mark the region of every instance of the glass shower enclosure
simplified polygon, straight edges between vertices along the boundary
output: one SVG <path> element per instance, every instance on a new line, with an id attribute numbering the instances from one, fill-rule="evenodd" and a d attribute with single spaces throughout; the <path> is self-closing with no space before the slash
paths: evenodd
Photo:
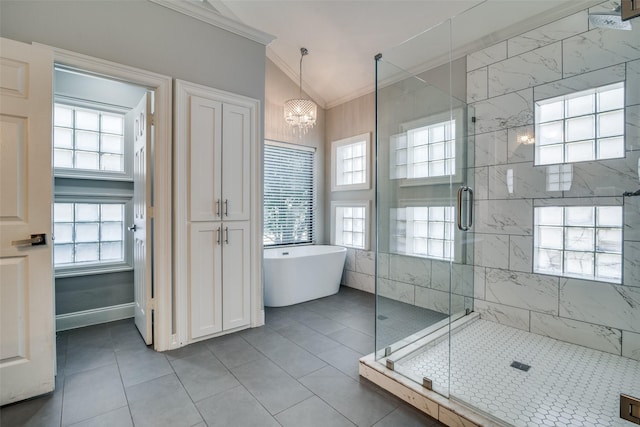
<path id="1" fill-rule="evenodd" d="M 537 12 L 543 1 L 485 2 L 376 57 L 376 361 L 424 388 L 461 403 L 490 420 L 511 425 L 560 425 L 583 419 L 595 425 L 631 426 L 620 418 L 620 394 L 640 397 L 640 196 L 640 22 L 633 20 L 631 32 L 592 26 L 588 16 L 606 12 L 611 5 L 573 2 L 572 8 L 542 10 L 532 19 L 517 21 L 522 11 Z M 478 20 L 495 20 L 496 32 L 488 36 L 475 33 Z M 515 24 L 506 28 L 499 21 L 508 16 Z"/>

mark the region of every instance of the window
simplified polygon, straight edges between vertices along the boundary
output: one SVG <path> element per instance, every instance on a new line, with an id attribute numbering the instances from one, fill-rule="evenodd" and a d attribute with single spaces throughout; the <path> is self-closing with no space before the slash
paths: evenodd
<path id="1" fill-rule="evenodd" d="M 315 164 L 315 151 L 306 147 L 294 147 L 290 145 L 271 142 L 267 142 L 265 146 L 264 159 L 264 227 L 263 244 L 267 246 L 312 243 L 314 238 Z"/>
<path id="2" fill-rule="evenodd" d="M 54 110 L 54 166 L 59 176 L 61 170 L 82 171 L 93 175 L 103 173 L 125 174 L 124 114 L 56 103 Z"/>
<path id="3" fill-rule="evenodd" d="M 369 182 L 368 155 L 370 148 L 370 135 L 368 133 L 332 142 L 332 191 L 366 189 L 370 188 Z"/>
<path id="4" fill-rule="evenodd" d="M 127 203 L 121 202 L 98 203 L 70 202 L 54 202 L 54 263 L 57 270 L 68 270 L 72 268 L 76 270 L 80 267 L 100 268 L 106 264 L 123 266 L 128 262 L 127 239 L 125 233 L 125 226 L 127 219 Z"/>
<path id="5" fill-rule="evenodd" d="M 551 207 L 536 207 L 534 211 L 535 221 L 534 254 L 534 271 L 539 273 L 582 278 L 617 283 L 621 283 L 622 269 L 622 206 L 575 206 L 561 207 L 553 206 Z"/>
<path id="6" fill-rule="evenodd" d="M 624 157 L 624 130 L 625 126 L 624 111 L 624 82 L 610 85 L 536 102 L 535 106 L 536 136 L 535 140 L 536 152 L 535 164 L 540 165 L 577 162 Z"/>
<path id="7" fill-rule="evenodd" d="M 455 137 L 463 133 L 463 110 L 456 110 L 449 114 L 449 112 L 428 117 L 400 125 L 402 132 L 390 137 L 390 178 L 404 180 L 403 185 L 415 185 L 447 183 L 451 180 L 458 182 L 462 179 L 462 163 L 458 158 L 458 153 L 462 153 L 461 146 L 461 139 Z"/>
<path id="8" fill-rule="evenodd" d="M 396 208 L 391 210 L 391 252 L 444 260 L 452 260 L 454 256 L 454 208 L 450 206 L 421 206 L 415 207 Z"/>
<path id="9" fill-rule="evenodd" d="M 333 242 L 337 245 L 350 247 L 360 249 L 368 249 L 368 228 L 367 223 L 369 202 L 332 202 L 333 217 Z"/>

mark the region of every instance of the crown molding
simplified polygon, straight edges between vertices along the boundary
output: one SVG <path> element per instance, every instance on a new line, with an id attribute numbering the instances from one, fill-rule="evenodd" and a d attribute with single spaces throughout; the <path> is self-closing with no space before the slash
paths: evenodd
<path id="1" fill-rule="evenodd" d="M 149 0 L 149 1 L 209 24 L 267 46 L 276 38 L 271 35 L 226 17 L 202 5 L 185 0 Z"/>
<path id="2" fill-rule="evenodd" d="M 266 56 L 289 78 L 298 85 L 299 78 L 299 74 L 295 71 L 281 58 L 275 53 L 271 47 L 267 47 L 266 52 Z M 308 95 L 320 108 L 325 109 L 328 107 L 325 99 L 310 87 L 302 80 L 302 91 Z"/>

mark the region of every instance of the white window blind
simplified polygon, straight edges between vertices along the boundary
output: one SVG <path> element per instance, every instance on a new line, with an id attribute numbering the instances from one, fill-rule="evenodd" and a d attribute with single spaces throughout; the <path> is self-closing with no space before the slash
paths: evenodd
<path id="1" fill-rule="evenodd" d="M 311 243 L 314 238 L 314 183 L 315 179 L 314 162 L 314 151 L 304 148 L 296 148 L 266 143 L 264 153 L 264 231 L 263 242 L 265 246 Z"/>

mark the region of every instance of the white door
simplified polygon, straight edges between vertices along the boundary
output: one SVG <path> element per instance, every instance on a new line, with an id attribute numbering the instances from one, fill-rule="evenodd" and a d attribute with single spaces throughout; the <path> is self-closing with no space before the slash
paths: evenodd
<path id="1" fill-rule="evenodd" d="M 248 325 L 250 320 L 250 223 L 246 221 L 224 223 L 222 234 L 222 295 L 223 329 L 226 330 Z"/>
<path id="2" fill-rule="evenodd" d="M 151 164 L 150 156 L 151 138 L 151 121 L 148 114 L 151 109 L 151 96 L 146 94 L 130 114 L 133 114 L 134 150 L 134 195 L 133 199 L 134 217 L 134 223 L 129 229 L 134 235 L 134 289 L 135 311 L 135 323 L 147 345 L 152 344 L 152 333 L 151 298 L 152 289 L 151 260 L 147 253 L 147 239 L 151 239 L 151 219 L 147 213 L 147 209 L 150 205 L 151 189 L 151 179 L 147 177 L 147 165 Z"/>
<path id="3" fill-rule="evenodd" d="M 54 389 L 54 314 L 51 229 L 52 219 L 51 137 L 52 131 L 52 56 L 47 50 L 0 38 L 0 405 L 6 404 L 49 392 Z M 24 241 L 38 234 L 45 234 L 45 244 L 32 244 Z"/>
<path id="4" fill-rule="evenodd" d="M 250 132 L 251 112 L 249 108 L 224 103 L 223 109 L 222 130 L 222 181 L 223 221 L 236 220 L 248 220 L 250 216 L 250 162 L 251 158 L 250 149 L 251 136 Z"/>

